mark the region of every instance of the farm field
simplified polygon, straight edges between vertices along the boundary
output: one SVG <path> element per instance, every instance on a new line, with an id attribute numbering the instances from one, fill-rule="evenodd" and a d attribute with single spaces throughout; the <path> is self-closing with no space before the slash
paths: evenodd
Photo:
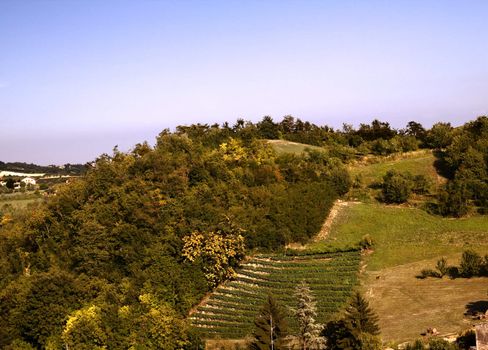
<path id="1" fill-rule="evenodd" d="M 318 317 L 318 322 L 324 322 L 331 318 L 334 313 L 340 310 L 356 285 L 360 258 L 359 251 L 352 251 L 304 256 L 283 256 L 261 255 L 255 256 L 242 265 L 235 280 L 227 282 L 218 288 L 205 303 L 197 307 L 196 311 L 190 317 L 193 325 L 200 330 L 203 338 L 240 339 L 244 338 L 252 332 L 254 319 L 266 299 L 268 292 L 272 293 L 288 314 L 288 319 L 291 330 L 296 332 L 297 328 L 296 322 L 291 314 L 291 310 L 295 305 L 294 289 L 301 281 L 307 281 L 317 301 Z"/>

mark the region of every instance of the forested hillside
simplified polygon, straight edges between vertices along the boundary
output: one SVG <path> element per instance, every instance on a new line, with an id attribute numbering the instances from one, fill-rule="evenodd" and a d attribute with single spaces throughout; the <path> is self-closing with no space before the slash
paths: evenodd
<path id="1" fill-rule="evenodd" d="M 386 123 L 376 120 L 370 125 L 361 125 L 357 130 L 347 125 L 340 131 L 287 117 L 277 124 L 268 116 L 260 122 L 255 124 L 238 120 L 236 124 L 179 126 L 174 133 L 165 129 L 158 137 L 154 146 L 142 142 L 126 153 L 114 149 L 113 154 L 100 156 L 83 176 L 60 188 L 56 194 L 36 206 L 2 215 L 0 233 L 0 347 L 11 349 L 45 348 L 50 349 L 163 349 L 196 348 L 200 341 L 187 322 L 188 311 L 219 283 L 234 276 L 234 270 L 244 256 L 259 252 L 277 252 L 290 242 L 305 243 L 318 232 L 335 199 L 347 193 L 351 186 L 361 187 L 359 179 L 351 179 L 345 164 L 371 154 L 379 156 L 423 148 L 437 149 L 440 171 L 447 169 L 451 175 L 447 186 L 429 197 L 439 214 L 459 216 L 468 211 L 444 210 L 443 200 L 463 189 L 462 208 L 483 209 L 486 204 L 486 116 L 457 130 L 441 122 L 426 130 L 418 123 L 410 122 L 404 130 L 395 130 Z M 297 152 L 276 152 L 267 139 L 281 139 L 317 146 Z M 455 156 L 466 152 L 473 156 L 467 160 Z"/>
<path id="2" fill-rule="evenodd" d="M 265 142 L 252 138 L 218 136 L 218 140 L 214 141 L 205 136 L 165 132 L 159 135 L 156 145 L 139 144 L 129 153 L 114 152 L 100 157 L 84 177 L 66 186 L 42 205 L 3 221 L 0 242 L 0 346 L 27 343 L 37 348 L 56 348 L 91 349 L 97 346 L 171 349 L 190 344 L 192 339 L 183 320 L 186 313 L 219 279 L 208 279 L 209 265 L 215 264 L 211 257 L 198 257 L 191 262 L 183 256 L 184 237 L 191 237 L 197 234 L 230 237 L 242 236 L 247 249 L 278 249 L 288 242 L 305 241 L 318 230 L 332 203 L 337 196 L 347 190 L 347 174 L 340 162 L 318 152 L 301 155 L 277 155 Z M 227 267 L 237 264 L 239 257 Z"/>

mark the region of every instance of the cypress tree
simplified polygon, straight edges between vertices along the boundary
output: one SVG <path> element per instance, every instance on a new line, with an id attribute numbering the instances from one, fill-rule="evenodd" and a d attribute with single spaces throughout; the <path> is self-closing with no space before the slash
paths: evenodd
<path id="1" fill-rule="evenodd" d="M 281 308 L 271 294 L 268 294 L 267 300 L 260 311 L 254 322 L 255 326 L 255 330 L 253 334 L 254 338 L 250 346 L 251 350 L 276 350 L 285 349 L 285 338 L 287 335 L 287 322 L 285 317 Z"/>

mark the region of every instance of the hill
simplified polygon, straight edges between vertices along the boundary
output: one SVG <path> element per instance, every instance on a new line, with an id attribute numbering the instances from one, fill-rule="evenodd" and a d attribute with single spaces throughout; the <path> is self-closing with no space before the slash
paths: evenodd
<path id="1" fill-rule="evenodd" d="M 37 165 L 32 163 L 18 162 L 0 162 L 0 171 L 12 172 L 17 173 L 37 173 L 55 175 L 79 175 L 83 174 L 86 170 L 86 166 L 82 164 L 75 164 L 53 165 L 45 166 Z"/>

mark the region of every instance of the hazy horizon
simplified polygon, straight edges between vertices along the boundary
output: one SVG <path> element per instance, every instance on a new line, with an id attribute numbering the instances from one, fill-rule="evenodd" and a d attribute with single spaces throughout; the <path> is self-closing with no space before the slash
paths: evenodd
<path id="1" fill-rule="evenodd" d="M 488 112 L 488 29 L 485 24 L 488 3 L 483 1 L 400 1 L 392 3 L 384 1 L 357 2 L 351 1 L 211 1 L 161 2 L 103 1 L 23 1 L 3 0 L 0 4 L 0 160 L 31 162 L 43 164 L 84 163 L 103 153 L 110 153 L 115 145 L 125 151 L 137 143 L 147 141 L 152 144 L 160 131 L 183 124 L 234 122 L 238 117 L 256 122 L 267 114 L 278 120 L 288 114 L 317 124 L 340 128 L 343 122 L 358 126 L 377 118 L 401 129 L 412 119 L 428 127 L 438 121 L 451 122 L 455 127 Z"/>

